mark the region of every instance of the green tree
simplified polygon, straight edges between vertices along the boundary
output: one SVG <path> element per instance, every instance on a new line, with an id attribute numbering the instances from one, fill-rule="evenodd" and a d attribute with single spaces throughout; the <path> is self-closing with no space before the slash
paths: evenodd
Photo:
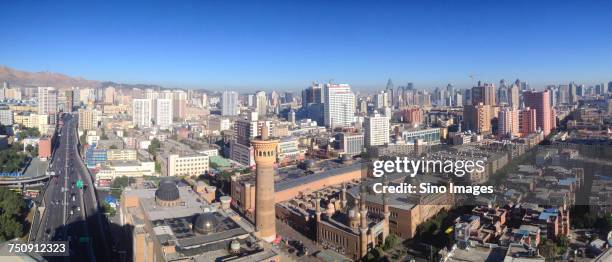
<path id="1" fill-rule="evenodd" d="M 102 212 L 104 213 L 108 213 L 110 217 L 115 216 L 116 212 L 116 210 L 110 206 L 111 205 L 106 202 L 102 202 Z"/>
<path id="2" fill-rule="evenodd" d="M 40 137 L 40 130 L 39 132 L 38 128 L 29 128 L 23 127 L 25 128 L 21 128 L 20 130 L 17 134 L 18 137 L 22 139 L 30 137 Z"/>
<path id="3" fill-rule="evenodd" d="M 155 164 L 155 172 L 161 174 L 162 172 L 161 167 L 161 163 L 158 161 L 156 161 Z"/>
<path id="4" fill-rule="evenodd" d="M 548 261 L 554 261 L 556 256 L 559 252 L 559 249 L 552 240 L 546 240 L 544 244 L 540 245 L 540 246 L 539 250 L 541 255 L 544 256 L 545 260 Z"/>
<path id="5" fill-rule="evenodd" d="M 84 130 L 82 135 L 80 136 L 79 140 L 81 144 L 82 145 L 86 144 L 87 140 L 87 130 Z"/>
<path id="6" fill-rule="evenodd" d="M 23 236 L 23 224 L 26 208 L 25 200 L 17 193 L 7 188 L 0 187 L 0 242 Z"/>
<path id="7" fill-rule="evenodd" d="M 386 251 L 393 248 L 397 245 L 399 241 L 398 237 L 394 234 L 389 234 L 386 238 L 383 245 L 383 250 Z"/>
<path id="8" fill-rule="evenodd" d="M 156 155 L 155 154 L 161 147 L 161 143 L 157 138 L 153 138 L 155 139 L 151 140 L 151 143 L 148 148 L 148 152 L 152 155 Z"/>
<path id="9" fill-rule="evenodd" d="M 124 188 L 128 186 L 129 184 L 128 182 L 129 178 L 125 176 L 121 176 L 114 179 L 111 184 L 111 195 L 116 198 L 119 199 Z"/>
<path id="10" fill-rule="evenodd" d="M 10 147 L 10 148 L 0 151 L 0 172 L 16 172 L 21 171 L 25 164 L 27 156 L 23 153 L 16 150 L 15 147 Z"/>

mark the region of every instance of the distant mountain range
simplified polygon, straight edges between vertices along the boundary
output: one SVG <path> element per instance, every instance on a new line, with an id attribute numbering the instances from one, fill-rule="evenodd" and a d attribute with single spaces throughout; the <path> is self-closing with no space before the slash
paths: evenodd
<path id="1" fill-rule="evenodd" d="M 54 72 L 33 72 L 23 71 L 0 65 L 0 82 L 7 81 L 11 86 L 20 87 L 52 86 L 58 88 L 83 87 L 89 87 L 94 88 L 111 86 L 124 89 L 139 88 L 143 89 L 147 88 L 158 89 L 162 89 L 163 87 L 157 85 L 137 84 L 125 84 L 108 81 L 104 81 L 90 80 L 79 77 L 73 77 Z"/>

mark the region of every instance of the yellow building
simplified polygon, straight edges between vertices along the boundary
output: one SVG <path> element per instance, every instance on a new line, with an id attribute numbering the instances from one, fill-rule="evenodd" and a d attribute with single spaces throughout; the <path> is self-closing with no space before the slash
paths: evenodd
<path id="1" fill-rule="evenodd" d="M 44 114 L 40 115 L 35 113 L 25 112 L 20 113 L 14 113 L 14 117 L 13 121 L 15 125 L 16 124 L 22 125 L 27 128 L 37 128 L 41 134 L 47 134 L 49 129 L 48 120 L 48 115 Z"/>

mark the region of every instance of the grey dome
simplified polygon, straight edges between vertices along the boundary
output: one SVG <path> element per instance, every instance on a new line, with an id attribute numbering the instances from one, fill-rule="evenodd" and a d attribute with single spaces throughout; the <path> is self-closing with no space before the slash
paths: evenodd
<path id="1" fill-rule="evenodd" d="M 314 160 L 310 159 L 304 161 L 304 167 L 307 169 L 311 169 L 315 167 L 316 163 Z"/>
<path id="2" fill-rule="evenodd" d="M 171 179 L 163 179 L 165 180 L 161 180 L 158 188 L 155 193 L 156 199 L 166 201 L 174 201 L 179 199 L 179 191 L 177 186 L 175 182 Z"/>
<path id="3" fill-rule="evenodd" d="M 217 226 L 215 217 L 213 213 L 202 213 L 197 216 L 197 217 L 194 224 L 194 231 L 201 234 L 207 234 L 213 232 Z"/>

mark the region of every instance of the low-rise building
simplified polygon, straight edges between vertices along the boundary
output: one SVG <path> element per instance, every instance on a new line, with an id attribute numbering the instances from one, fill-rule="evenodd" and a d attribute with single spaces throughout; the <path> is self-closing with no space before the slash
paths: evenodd
<path id="1" fill-rule="evenodd" d="M 119 214 L 122 227 L 128 225 L 134 229 L 130 231 L 134 247 L 132 261 L 233 261 L 237 262 L 256 261 L 281 261 L 277 253 L 271 249 L 265 248 L 253 235 L 254 229 L 251 225 L 240 220 L 240 216 L 227 207 L 217 204 L 211 204 L 200 198 L 191 188 L 184 186 L 178 187 L 174 181 L 162 180 L 158 188 L 128 189 L 122 194 Z"/>
<path id="2" fill-rule="evenodd" d="M 203 174 L 209 170 L 209 156 L 203 154 L 181 155 L 175 154 L 171 154 L 167 156 L 167 176 L 197 176 Z"/>

